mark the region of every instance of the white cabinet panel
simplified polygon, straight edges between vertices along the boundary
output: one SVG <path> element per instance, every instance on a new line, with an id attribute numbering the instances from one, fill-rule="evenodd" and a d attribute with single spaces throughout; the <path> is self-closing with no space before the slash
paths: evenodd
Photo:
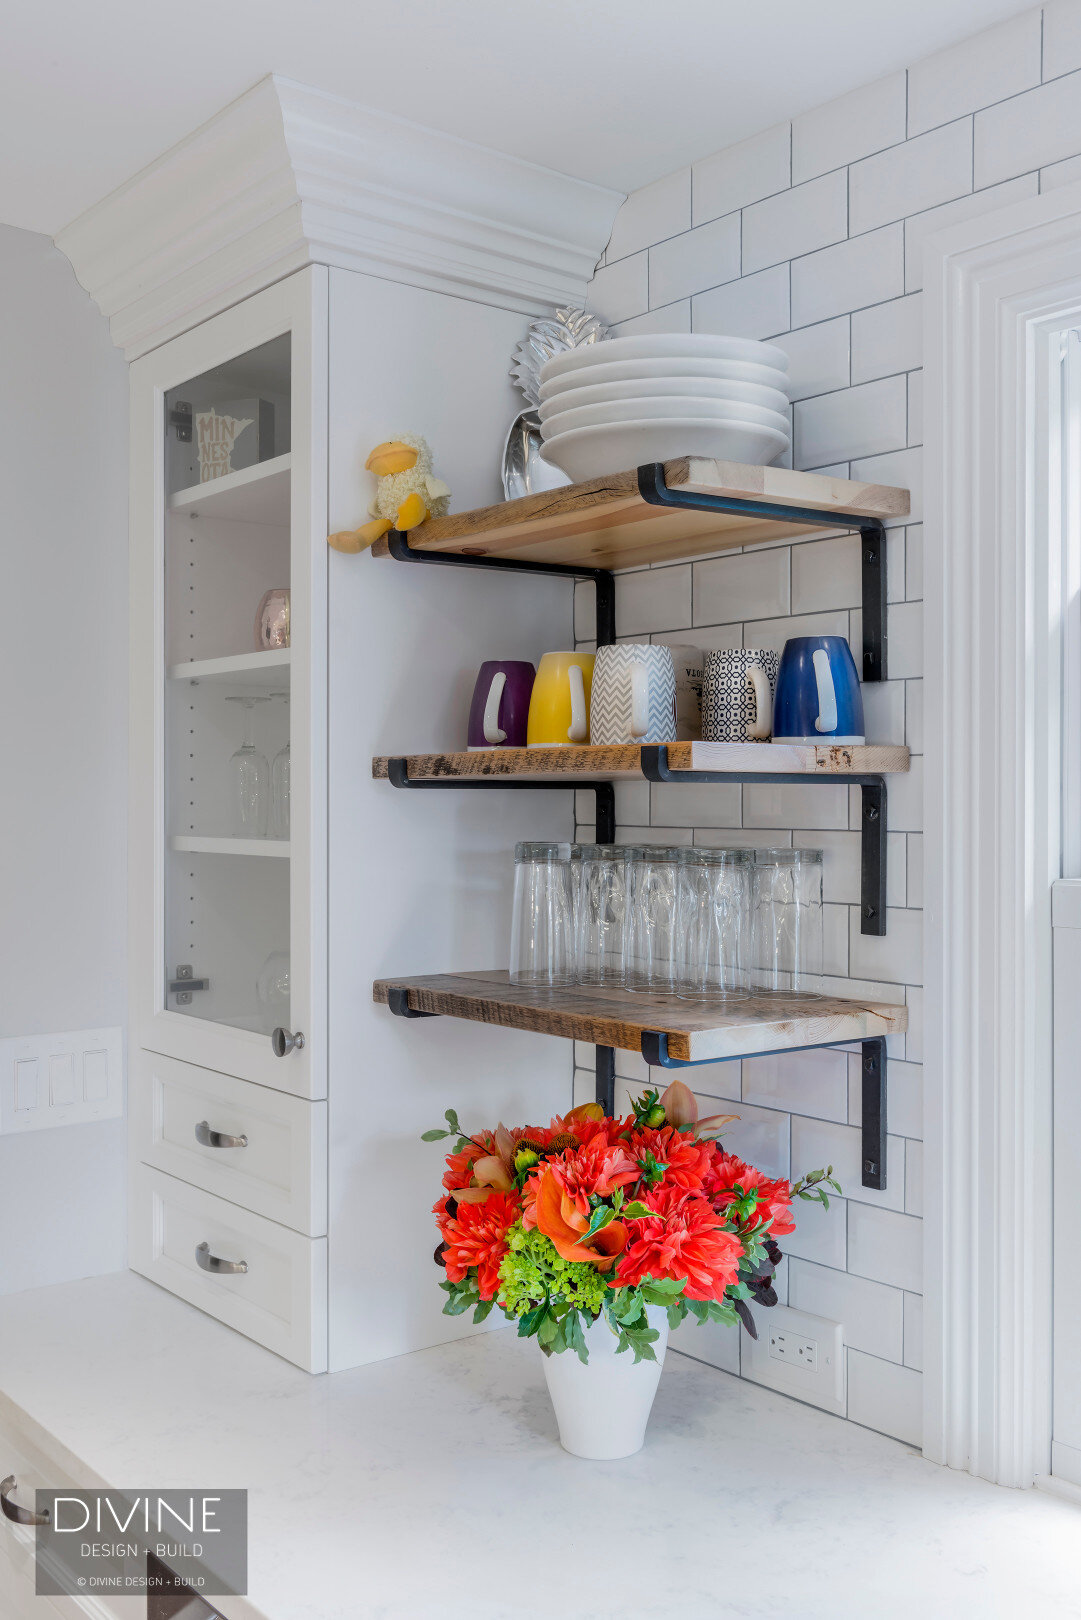
<path id="1" fill-rule="evenodd" d="M 145 1163 L 312 1237 L 326 1234 L 327 1103 L 311 1102 L 154 1053 L 140 1052 L 134 1055 L 131 1103 L 134 1153 Z M 243 1145 L 218 1145 L 214 1137 L 247 1138 Z"/>

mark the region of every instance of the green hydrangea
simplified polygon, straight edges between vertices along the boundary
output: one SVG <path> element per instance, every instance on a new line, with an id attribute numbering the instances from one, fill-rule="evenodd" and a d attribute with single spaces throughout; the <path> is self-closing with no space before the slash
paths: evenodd
<path id="1" fill-rule="evenodd" d="M 527 1232 L 518 1221 L 508 1234 L 508 1251 L 500 1266 L 499 1304 L 511 1315 L 522 1317 L 546 1299 L 562 1301 L 595 1317 L 601 1312 L 608 1290 L 605 1279 L 591 1263 L 564 1261 L 549 1239 L 535 1228 Z"/>

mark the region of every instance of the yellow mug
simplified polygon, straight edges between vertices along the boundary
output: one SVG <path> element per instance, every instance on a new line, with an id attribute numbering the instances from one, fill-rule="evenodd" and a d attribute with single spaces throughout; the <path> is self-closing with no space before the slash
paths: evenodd
<path id="1" fill-rule="evenodd" d="M 587 744 L 589 740 L 589 708 L 595 655 L 575 652 L 548 652 L 541 657 L 533 687 L 528 714 L 527 744 L 530 748 Z"/>

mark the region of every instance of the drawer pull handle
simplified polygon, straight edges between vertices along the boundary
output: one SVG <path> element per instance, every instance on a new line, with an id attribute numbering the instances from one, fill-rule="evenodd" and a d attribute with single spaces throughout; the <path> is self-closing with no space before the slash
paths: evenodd
<path id="1" fill-rule="evenodd" d="M 235 1135 L 219 1132 L 211 1128 L 207 1120 L 202 1120 L 195 1125 L 195 1139 L 202 1145 L 214 1148 L 245 1148 L 248 1144 L 248 1138 L 246 1134 Z"/>
<path id="2" fill-rule="evenodd" d="M 303 1033 L 299 1031 L 293 1033 L 279 1026 L 274 1029 L 271 1036 L 272 1048 L 276 1056 L 280 1058 L 295 1050 L 300 1051 L 305 1047 L 305 1038 Z"/>
<path id="3" fill-rule="evenodd" d="M 6 1518 L 21 1525 L 35 1526 L 48 1523 L 50 1516 L 48 1511 L 39 1514 L 29 1509 L 23 1508 L 9 1499 L 17 1488 L 17 1482 L 13 1474 L 0 1481 L 0 1508 Z"/>
<path id="4" fill-rule="evenodd" d="M 247 1262 L 243 1260 L 237 1261 L 226 1260 L 211 1254 L 208 1243 L 204 1241 L 198 1245 L 195 1252 L 197 1263 L 202 1270 L 218 1274 L 242 1274 L 247 1272 L 248 1268 Z"/>

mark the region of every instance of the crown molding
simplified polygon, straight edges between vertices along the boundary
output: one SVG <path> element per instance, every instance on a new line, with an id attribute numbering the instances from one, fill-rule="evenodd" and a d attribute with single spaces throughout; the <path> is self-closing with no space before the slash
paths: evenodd
<path id="1" fill-rule="evenodd" d="M 268 77 L 58 233 L 56 243 L 72 262 L 78 279 L 108 318 L 114 340 L 131 359 L 308 263 L 324 263 L 537 315 L 561 303 L 581 303 L 623 195 L 272 75 Z"/>

